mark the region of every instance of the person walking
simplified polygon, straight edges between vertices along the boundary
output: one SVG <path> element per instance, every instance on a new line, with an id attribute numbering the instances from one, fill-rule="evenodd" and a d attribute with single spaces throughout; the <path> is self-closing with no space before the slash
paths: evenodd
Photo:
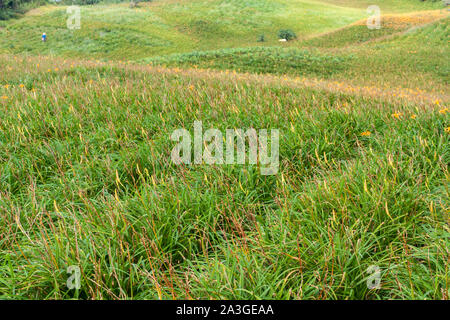
<path id="1" fill-rule="evenodd" d="M 45 42 L 46 42 L 46 38 L 47 38 L 45 31 L 42 35 L 42 41 Z"/>

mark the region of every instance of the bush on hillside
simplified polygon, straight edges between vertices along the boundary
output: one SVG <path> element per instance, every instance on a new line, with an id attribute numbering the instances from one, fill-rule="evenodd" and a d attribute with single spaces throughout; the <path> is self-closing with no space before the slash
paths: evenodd
<path id="1" fill-rule="evenodd" d="M 278 35 L 279 39 L 285 39 L 289 41 L 297 38 L 296 34 L 291 30 L 289 29 L 283 29 L 278 32 Z"/>

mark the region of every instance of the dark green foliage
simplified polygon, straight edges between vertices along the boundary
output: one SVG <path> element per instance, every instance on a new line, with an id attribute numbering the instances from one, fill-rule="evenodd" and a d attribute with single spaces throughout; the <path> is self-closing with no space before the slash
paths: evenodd
<path id="1" fill-rule="evenodd" d="M 183 66 L 191 66 L 195 65 L 204 68 L 210 68 L 224 70 L 236 69 L 245 72 L 283 74 L 291 74 L 295 75 L 306 74 L 311 74 L 320 75 L 326 77 L 336 72 L 344 69 L 346 62 L 351 58 L 343 58 L 326 55 L 311 50 L 304 50 L 293 48 L 261 47 L 255 47 L 253 48 L 245 48 L 229 49 L 210 51 L 198 51 L 182 54 L 177 54 L 152 58 L 143 61 L 155 64 L 170 66 L 182 65 Z"/>
<path id="2" fill-rule="evenodd" d="M 291 74 L 295 75 L 308 74 L 320 75 L 326 77 L 345 68 L 346 62 L 351 58 L 343 58 L 322 54 L 312 50 L 304 50 L 293 48 L 261 47 L 255 47 L 251 48 L 245 48 L 229 49 L 201 52 L 197 51 L 189 53 L 157 57 L 143 60 L 155 64 L 171 66 L 179 65 L 186 66 L 191 66 L 195 65 L 204 68 L 211 68 L 223 70 L 235 69 L 244 72 L 284 74 Z"/>
<path id="3" fill-rule="evenodd" d="M 287 41 L 293 40 L 297 38 L 297 36 L 292 30 L 288 29 L 283 29 L 278 32 L 278 38 L 280 39 L 284 39 L 289 40 Z"/>
<path id="4" fill-rule="evenodd" d="M 10 18 L 16 17 L 18 14 L 22 14 L 31 8 L 36 7 L 45 3 L 45 0 L 0 0 L 0 20 L 6 20 Z"/>

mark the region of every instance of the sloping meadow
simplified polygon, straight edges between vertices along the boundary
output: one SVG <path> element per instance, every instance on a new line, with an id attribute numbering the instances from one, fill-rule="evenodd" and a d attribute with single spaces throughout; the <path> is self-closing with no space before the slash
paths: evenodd
<path id="1" fill-rule="evenodd" d="M 4 298 L 94 298 L 98 299 L 143 298 L 307 299 L 448 298 L 448 256 L 449 240 L 448 211 L 449 115 L 446 101 L 429 104 L 416 104 L 407 100 L 389 101 L 287 84 L 245 74 L 200 73 L 91 61 L 68 61 L 39 57 L 16 57 L 0 56 L 4 71 L 0 77 L 0 294 Z M 170 156 L 175 143 L 169 138 L 175 129 L 185 128 L 192 133 L 195 120 L 202 120 L 204 130 L 214 128 L 224 132 L 228 128 L 278 129 L 280 133 L 280 165 L 277 175 L 262 176 L 257 165 L 174 165 Z M 69 290 L 66 285 L 68 266 L 78 266 L 81 271 L 81 289 Z M 375 290 L 368 285 L 372 265 L 380 269 L 381 287 Z"/>

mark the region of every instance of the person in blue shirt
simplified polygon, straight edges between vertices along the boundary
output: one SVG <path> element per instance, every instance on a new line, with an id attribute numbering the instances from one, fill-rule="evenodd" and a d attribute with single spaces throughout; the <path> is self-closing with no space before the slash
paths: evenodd
<path id="1" fill-rule="evenodd" d="M 43 33 L 42 36 L 42 41 L 45 42 L 46 40 L 46 33 Z"/>

